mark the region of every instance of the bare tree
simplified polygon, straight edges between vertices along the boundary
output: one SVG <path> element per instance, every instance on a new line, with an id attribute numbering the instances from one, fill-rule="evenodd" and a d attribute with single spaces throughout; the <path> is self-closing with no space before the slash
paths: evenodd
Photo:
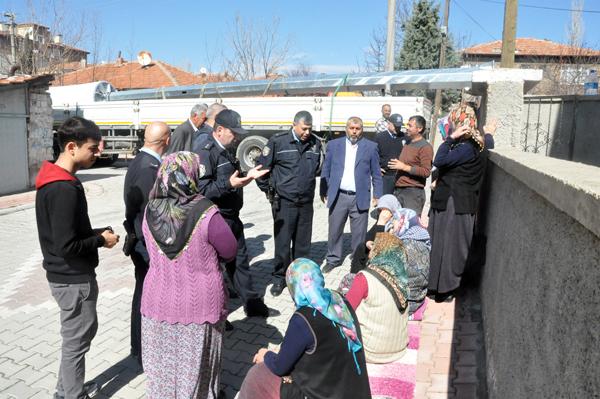
<path id="1" fill-rule="evenodd" d="M 269 77 L 275 75 L 287 60 L 291 46 L 290 36 L 282 38 L 279 29 L 279 19 L 274 17 L 270 24 L 257 24 L 252 21 L 245 21 L 237 14 L 228 36 L 231 47 L 230 54 L 223 54 L 225 71 L 236 78 L 244 80 L 254 79 L 258 77 Z"/>
<path id="2" fill-rule="evenodd" d="M 582 12 L 584 5 L 584 0 L 571 0 L 571 17 L 569 25 L 567 27 L 567 40 L 569 45 L 578 47 L 582 47 L 583 43 L 584 25 L 582 16 Z"/>
<path id="3" fill-rule="evenodd" d="M 382 18 L 382 24 L 372 31 L 368 47 L 364 50 L 364 58 L 362 70 L 369 72 L 379 72 L 383 71 L 385 67 L 386 47 L 387 36 L 386 31 L 386 27 L 387 19 Z M 402 28 L 404 24 L 410 17 L 412 11 L 414 0 L 398 2 L 395 12 L 395 27 L 394 54 L 398 54 L 402 46 L 403 34 Z"/>
<path id="4" fill-rule="evenodd" d="M 584 0 L 571 0 L 571 18 L 566 28 L 566 42 L 560 55 L 551 59 L 549 57 L 539 60 L 545 69 L 546 85 L 541 84 L 535 89 L 546 94 L 582 94 L 583 90 L 583 84 L 589 68 L 593 68 L 600 63 L 600 58 L 598 50 L 593 50 L 587 47 L 583 39 L 584 31 L 584 25 L 582 17 L 582 12 L 584 5 Z"/>
<path id="5" fill-rule="evenodd" d="M 292 77 L 303 77 L 308 76 L 314 73 L 311 66 L 308 64 L 304 62 L 298 62 L 293 68 L 287 69 L 286 74 L 287 76 Z"/>
<path id="6" fill-rule="evenodd" d="M 379 28 L 375 28 L 371 33 L 370 41 L 364 55 L 364 69 L 369 72 L 379 72 L 384 71 L 386 54 L 386 32 L 384 28 L 380 26 Z"/>

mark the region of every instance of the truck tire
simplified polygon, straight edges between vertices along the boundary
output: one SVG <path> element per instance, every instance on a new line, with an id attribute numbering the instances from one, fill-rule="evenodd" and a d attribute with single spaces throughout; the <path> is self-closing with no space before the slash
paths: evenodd
<path id="1" fill-rule="evenodd" d="M 266 138 L 259 136 L 251 136 L 244 139 L 239 145 L 236 152 L 236 156 L 240 162 L 240 166 L 243 171 L 247 171 L 255 166 L 255 162 L 261 154 L 263 148 L 267 143 L 268 140 Z"/>

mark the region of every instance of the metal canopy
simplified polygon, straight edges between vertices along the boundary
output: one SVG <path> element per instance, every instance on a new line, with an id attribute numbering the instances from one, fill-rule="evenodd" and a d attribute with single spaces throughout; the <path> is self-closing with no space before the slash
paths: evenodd
<path id="1" fill-rule="evenodd" d="M 252 96 L 269 94 L 288 95 L 308 94 L 319 92 L 333 91 L 337 89 L 344 91 L 370 91 L 383 89 L 386 85 L 390 85 L 391 90 L 430 89 L 460 89 L 472 87 L 473 72 L 492 69 L 492 65 L 483 65 L 474 67 L 383 72 L 379 73 L 365 73 L 341 75 L 322 75 L 310 77 L 283 77 L 270 80 L 260 80 L 210 83 L 199 85 L 178 86 L 155 89 L 144 89 L 113 92 L 108 96 L 109 101 L 175 98 L 228 97 Z"/>

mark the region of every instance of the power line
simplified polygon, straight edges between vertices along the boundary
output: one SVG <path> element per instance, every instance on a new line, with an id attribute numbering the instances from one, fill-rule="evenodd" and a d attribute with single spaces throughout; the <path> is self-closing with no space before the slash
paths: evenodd
<path id="1" fill-rule="evenodd" d="M 454 2 L 466 15 L 470 20 L 474 23 L 484 32 L 494 40 L 498 40 L 495 36 L 490 33 L 473 17 L 469 14 L 467 10 L 460 5 L 457 0 L 454 0 Z"/>
<path id="2" fill-rule="evenodd" d="M 574 9 L 555 7 L 541 6 L 526 4 L 518 4 L 519 7 L 530 8 L 549 10 L 558 11 L 577 12 L 588 13 L 600 14 L 600 10 L 590 10 L 578 9 Z M 479 1 L 490 3 L 504 5 L 504 1 L 492 0 L 481 0 Z"/>

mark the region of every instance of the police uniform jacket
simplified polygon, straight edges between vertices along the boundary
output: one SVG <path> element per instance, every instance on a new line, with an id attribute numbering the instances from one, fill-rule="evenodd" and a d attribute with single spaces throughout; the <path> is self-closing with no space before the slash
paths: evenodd
<path id="1" fill-rule="evenodd" d="M 237 170 L 242 174 L 239 163 L 233 154 L 229 151 L 221 147 L 220 143 L 217 143 L 213 136 L 209 135 L 201 149 L 198 152 L 200 159 L 201 166 L 199 184 L 200 192 L 218 206 L 221 214 L 224 218 L 238 216 L 239 212 L 243 205 L 243 188 L 236 189 L 232 187 L 229 181 L 232 174 Z"/>
<path id="2" fill-rule="evenodd" d="M 269 140 L 257 162 L 266 168 L 271 170 L 270 174 L 256 181 L 262 191 L 267 192 L 269 185 L 269 180 L 280 198 L 297 204 L 312 203 L 314 196 L 316 175 L 320 172 L 321 158 L 321 141 L 313 135 L 305 142 L 297 140 L 292 130 L 273 135 Z"/>

